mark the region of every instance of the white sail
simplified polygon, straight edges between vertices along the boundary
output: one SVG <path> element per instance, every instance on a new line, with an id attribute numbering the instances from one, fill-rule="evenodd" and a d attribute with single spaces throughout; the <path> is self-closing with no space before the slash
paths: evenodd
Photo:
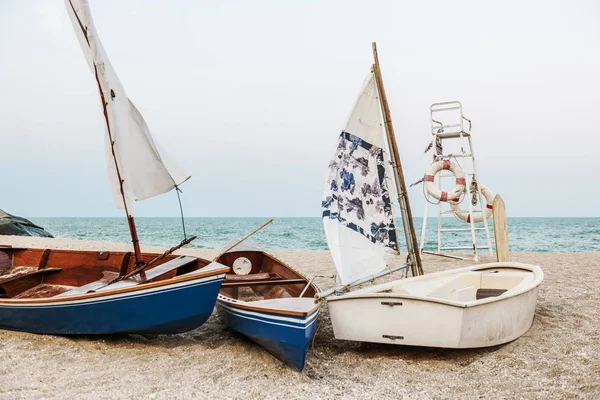
<path id="1" fill-rule="evenodd" d="M 340 283 L 345 284 L 369 276 L 386 268 L 387 258 L 392 254 L 398 254 L 398 245 L 395 224 L 389 190 L 391 188 L 389 156 L 382 124 L 382 115 L 374 76 L 371 72 L 366 80 L 346 126 L 339 138 L 338 146 L 331 161 L 322 205 L 323 209 L 323 220 L 327 242 L 338 273 Z"/>
<path id="2" fill-rule="evenodd" d="M 96 77 L 105 101 L 107 117 L 106 152 L 108 170 L 114 202 L 117 208 L 122 209 L 126 207 L 130 216 L 134 215 L 134 201 L 150 198 L 169 191 L 191 177 L 154 140 L 143 117 L 127 96 L 103 48 L 92 20 L 88 0 L 65 0 L 67 9 L 75 31 L 88 64 Z M 117 168 L 123 183 L 123 195 L 122 197 Z M 110 137 L 114 143 L 111 147 Z"/>

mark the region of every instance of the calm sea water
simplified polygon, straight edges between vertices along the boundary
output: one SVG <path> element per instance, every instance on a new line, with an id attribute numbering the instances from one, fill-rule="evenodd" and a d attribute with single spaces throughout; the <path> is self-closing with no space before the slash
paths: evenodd
<path id="1" fill-rule="evenodd" d="M 508 218 L 510 251 L 535 252 L 569 252 L 600 251 L 600 218 Z M 276 218 L 273 223 L 248 240 L 254 244 L 268 250 L 328 250 L 320 218 Z M 125 218 L 30 218 L 56 237 L 92 240 L 103 240 L 117 242 L 130 242 L 129 234 Z M 268 218 L 186 218 L 186 227 L 188 235 L 197 235 L 198 237 L 190 247 L 221 248 L 232 238 L 241 238 L 268 220 Z M 170 246 L 179 243 L 183 237 L 180 218 L 136 218 L 137 227 L 141 242 L 148 245 Z M 443 233 L 443 246 L 459 246 L 470 245 L 470 232 L 452 233 Z M 425 250 L 437 251 L 437 219 L 431 217 L 428 222 Z M 469 226 L 453 218 L 444 218 L 444 228 L 464 228 Z M 423 218 L 415 218 L 415 225 L 419 240 Z M 478 243 L 485 243 L 485 233 L 478 231 Z M 493 230 L 490 224 L 490 232 L 493 245 Z"/>

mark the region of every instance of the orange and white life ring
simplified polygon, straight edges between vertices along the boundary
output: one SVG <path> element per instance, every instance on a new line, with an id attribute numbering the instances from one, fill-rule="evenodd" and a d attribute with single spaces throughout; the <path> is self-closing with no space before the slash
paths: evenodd
<path id="1" fill-rule="evenodd" d="M 458 200 L 465 189 L 466 182 L 464 173 L 460 167 L 448 160 L 443 160 L 432 163 L 426 173 L 423 179 L 427 191 L 431 196 L 440 201 Z M 435 175 L 442 170 L 448 170 L 452 172 L 456 179 L 456 184 L 450 191 L 446 192 L 442 191 L 435 186 L 434 181 Z"/>
<path id="2" fill-rule="evenodd" d="M 478 211 L 473 213 L 473 222 L 477 223 L 479 222 L 483 222 L 485 217 L 486 220 L 493 214 L 492 205 L 494 198 L 494 194 L 485 185 L 480 185 L 480 189 L 482 194 L 485 198 L 487 203 L 484 209 L 483 208 L 483 213 Z M 458 198 L 449 202 L 451 207 L 451 208 L 456 216 L 465 222 L 470 223 L 471 221 L 469 211 L 462 210 L 459 205 Z"/>

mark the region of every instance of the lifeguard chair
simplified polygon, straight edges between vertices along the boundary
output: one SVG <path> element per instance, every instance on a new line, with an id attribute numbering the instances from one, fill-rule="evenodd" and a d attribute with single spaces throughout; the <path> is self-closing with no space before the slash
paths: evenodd
<path id="1" fill-rule="evenodd" d="M 420 242 L 420 252 L 430 254 L 460 259 L 465 257 L 447 254 L 451 251 L 472 251 L 474 261 L 479 261 L 479 250 L 487 250 L 492 256 L 492 248 L 487 218 L 491 216 L 493 197 L 491 191 L 480 183 L 472 142 L 472 121 L 463 115 L 462 105 L 458 100 L 449 102 L 435 103 L 430 106 L 430 131 L 432 135 L 433 162 L 424 178 L 425 192 L 425 202 L 423 223 Z M 424 251 L 426 235 L 428 208 L 430 204 L 437 204 L 437 252 Z M 470 242 L 460 245 L 446 246 L 443 241 L 445 234 L 454 233 L 470 233 Z M 470 226 L 465 228 L 443 227 L 446 214 L 453 214 Z M 450 177 L 455 178 L 456 185 L 450 191 L 444 191 L 444 183 Z M 477 231 L 484 231 L 487 244 L 478 244 Z M 461 209 L 460 204 L 468 204 L 467 209 Z"/>

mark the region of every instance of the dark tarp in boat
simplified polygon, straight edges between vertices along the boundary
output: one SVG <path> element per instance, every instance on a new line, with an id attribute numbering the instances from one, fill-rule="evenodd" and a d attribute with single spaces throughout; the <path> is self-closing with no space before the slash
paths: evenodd
<path id="1" fill-rule="evenodd" d="M 0 235 L 34 236 L 37 237 L 54 237 L 42 228 L 34 224 L 30 221 L 24 218 L 9 214 L 0 209 Z"/>

